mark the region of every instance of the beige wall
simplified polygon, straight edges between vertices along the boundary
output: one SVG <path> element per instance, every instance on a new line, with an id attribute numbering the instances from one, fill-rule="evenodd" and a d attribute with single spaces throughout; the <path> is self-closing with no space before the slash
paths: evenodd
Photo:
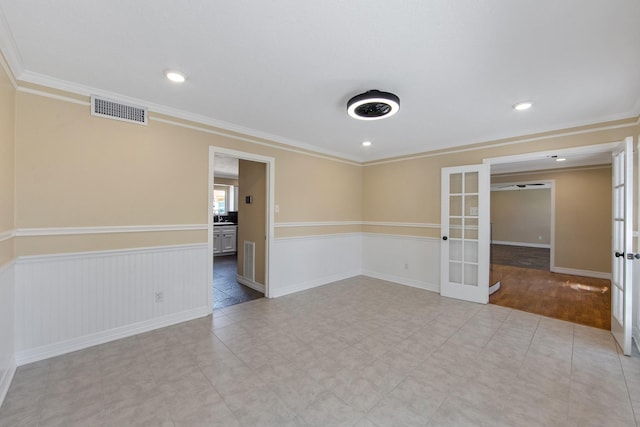
<path id="1" fill-rule="evenodd" d="M 89 106 L 19 91 L 16 98 L 16 228 L 116 226 L 192 224 L 207 224 L 208 183 L 208 147 L 215 146 L 276 158 L 275 196 L 282 212 L 274 220 L 305 222 L 332 218 L 338 220 L 361 221 L 362 201 L 360 195 L 363 174 L 359 165 L 329 158 L 300 150 L 282 149 L 280 144 L 255 139 L 257 143 L 226 136 L 219 135 L 218 130 L 174 119 L 168 124 L 165 117 L 151 115 L 148 127 L 90 116 Z M 18 255 L 124 248 L 161 244 L 174 244 L 206 242 L 206 231 L 201 232 L 156 232 L 153 239 L 146 232 L 136 235 L 129 233 L 18 238 L 16 249 Z"/>
<path id="2" fill-rule="evenodd" d="M 275 200 L 279 207 L 279 212 L 276 216 L 276 222 L 315 221 L 361 221 L 363 216 L 362 203 L 362 189 L 363 181 L 362 168 L 349 162 L 335 161 L 328 159 L 299 156 L 293 156 L 293 153 L 287 153 L 276 160 L 276 183 L 281 190 L 277 190 Z"/>
<path id="3" fill-rule="evenodd" d="M 72 102 L 20 91 L 8 91 L 9 97 L 15 96 L 15 228 L 116 226 L 129 225 L 207 224 L 208 146 L 216 146 L 275 158 L 275 202 L 280 208 L 275 217 L 277 237 L 360 231 L 432 237 L 439 237 L 440 209 L 440 171 L 442 167 L 480 163 L 485 158 L 616 141 L 639 131 L 634 120 L 618 121 L 529 137 L 525 140 L 512 139 L 395 159 L 359 164 L 240 135 L 177 119 L 152 114 L 147 127 L 90 116 L 88 99 L 72 95 Z M 21 237 L 15 241 L 16 255 L 124 248 L 140 246 L 205 242 L 207 238 L 204 232 L 183 232 L 130 233 L 62 236 Z M 12 117 L 10 104 L 3 95 L 3 118 Z M 30 85 L 30 89 L 65 96 L 61 92 Z M 309 226 L 304 223 L 328 222 L 330 226 Z M 384 222 L 403 223 L 404 227 L 387 227 Z M 12 149 L 3 139 L 3 150 Z M 3 197 L 10 191 L 2 187 Z M 290 227 L 277 227 L 284 222 Z"/>
<path id="4" fill-rule="evenodd" d="M 15 99 L 16 91 L 10 78 L 4 68 L 0 65 L 0 234 L 10 232 L 14 229 L 14 161 L 15 139 L 14 125 L 15 119 Z M 10 238 L 0 242 L 0 267 L 14 258 L 14 239 Z"/>
<path id="5" fill-rule="evenodd" d="M 516 139 L 494 141 L 481 146 L 460 147 L 449 151 L 435 152 L 395 159 L 366 163 L 363 172 L 363 220 L 374 223 L 363 226 L 364 232 L 397 234 L 430 237 L 440 237 L 440 174 L 443 167 L 483 163 L 483 159 L 555 149 L 621 141 L 626 137 L 638 133 L 635 119 L 584 127 L 523 138 L 521 143 Z M 583 247 L 579 254 L 558 257 L 555 262 L 558 266 L 604 272 L 610 271 L 610 257 L 603 252 L 611 245 L 602 235 L 597 239 L 604 251 L 592 251 Z M 592 226 L 581 218 L 559 215 L 557 219 L 564 226 L 574 221 L 574 226 L 563 230 L 579 230 L 578 235 L 584 235 Z M 576 236 L 567 236 L 566 242 L 577 246 L 579 240 Z M 375 222 L 397 222 L 401 226 L 389 227 Z M 557 246 L 557 250 L 569 253 L 571 248 Z M 586 188 L 580 181 L 573 181 L 575 185 Z M 563 197 L 557 193 L 556 198 Z M 607 206 L 610 210 L 610 199 Z"/>
<path id="6" fill-rule="evenodd" d="M 267 193 L 266 164 L 242 159 L 239 162 L 239 195 L 238 218 L 238 258 L 237 266 L 239 275 L 244 276 L 244 241 L 255 242 L 255 282 L 265 285 L 265 258 Z M 252 203 L 248 204 L 246 199 L 249 195 L 252 199 Z"/>
<path id="7" fill-rule="evenodd" d="M 529 173 L 525 175 L 502 175 L 492 179 L 492 183 L 532 180 L 554 180 L 555 184 L 555 266 L 559 267 L 601 272 L 611 272 L 612 192 L 611 166 L 577 169 L 555 172 Z"/>
<path id="8" fill-rule="evenodd" d="M 539 245 L 549 245 L 551 236 L 551 189 L 520 189 L 516 190 L 491 191 L 491 212 L 492 240 L 497 241 Z"/>

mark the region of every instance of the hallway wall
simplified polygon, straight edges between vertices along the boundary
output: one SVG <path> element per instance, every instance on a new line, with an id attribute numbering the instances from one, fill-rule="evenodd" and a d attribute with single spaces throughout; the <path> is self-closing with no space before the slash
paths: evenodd
<path id="1" fill-rule="evenodd" d="M 612 173 L 610 165 L 603 166 L 520 174 L 505 174 L 492 177 L 492 183 L 524 181 L 525 180 L 553 180 L 555 184 L 555 271 L 569 272 L 574 271 L 611 274 L 612 204 Z"/>
<path id="2" fill-rule="evenodd" d="M 15 289 L 14 266 L 14 210 L 15 190 L 14 171 L 15 133 L 14 123 L 15 119 L 15 101 L 16 89 L 10 73 L 4 59 L 0 53 L 0 405 L 7 392 L 15 370 L 14 347 L 15 328 L 14 321 L 14 295 Z"/>
<path id="3" fill-rule="evenodd" d="M 492 241 L 504 244 L 510 244 L 526 246 L 542 246 L 549 247 L 551 240 L 551 189 L 517 189 L 514 190 L 491 191 L 491 211 Z"/>

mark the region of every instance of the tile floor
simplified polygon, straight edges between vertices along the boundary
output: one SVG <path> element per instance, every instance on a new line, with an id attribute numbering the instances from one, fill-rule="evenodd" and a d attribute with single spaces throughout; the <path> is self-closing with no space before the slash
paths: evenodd
<path id="1" fill-rule="evenodd" d="M 609 332 L 492 305 L 480 305 L 443 298 L 436 294 L 366 277 L 357 277 L 277 299 L 261 299 L 218 310 L 211 316 L 20 367 L 0 412 L 0 426 L 56 426 L 60 425 L 115 426 L 141 425 L 180 426 L 218 425 L 231 426 L 637 426 L 634 411 L 640 411 L 640 356 L 624 357 L 619 354 Z"/>
<path id="2" fill-rule="evenodd" d="M 213 306 L 214 310 L 245 302 L 264 297 L 264 294 L 237 282 L 237 255 L 216 256 L 214 260 L 213 287 Z"/>

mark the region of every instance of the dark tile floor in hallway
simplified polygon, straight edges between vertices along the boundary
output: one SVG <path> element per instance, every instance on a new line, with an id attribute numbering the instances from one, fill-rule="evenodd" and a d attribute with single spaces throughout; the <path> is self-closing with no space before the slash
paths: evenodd
<path id="1" fill-rule="evenodd" d="M 214 310 L 253 300 L 264 297 L 264 294 L 241 284 L 237 282 L 236 278 L 237 272 L 237 255 L 227 255 L 225 256 L 215 257 L 214 261 L 213 278 L 213 306 Z"/>

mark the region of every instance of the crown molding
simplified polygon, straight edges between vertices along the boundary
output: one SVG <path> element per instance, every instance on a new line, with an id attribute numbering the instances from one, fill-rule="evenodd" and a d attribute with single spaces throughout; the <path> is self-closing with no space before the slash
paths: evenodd
<path id="1" fill-rule="evenodd" d="M 359 162 L 363 160 L 343 153 L 327 150 L 306 143 L 235 124 L 196 114 L 140 99 L 80 84 L 25 70 L 19 75 L 19 80 L 88 97 L 92 95 L 99 96 L 129 104 L 146 106 L 150 112 L 188 121 L 273 142 L 314 152 L 355 162 Z M 277 148 L 276 144 L 267 144 Z M 150 119 L 154 121 L 154 117 L 150 115 Z"/>

